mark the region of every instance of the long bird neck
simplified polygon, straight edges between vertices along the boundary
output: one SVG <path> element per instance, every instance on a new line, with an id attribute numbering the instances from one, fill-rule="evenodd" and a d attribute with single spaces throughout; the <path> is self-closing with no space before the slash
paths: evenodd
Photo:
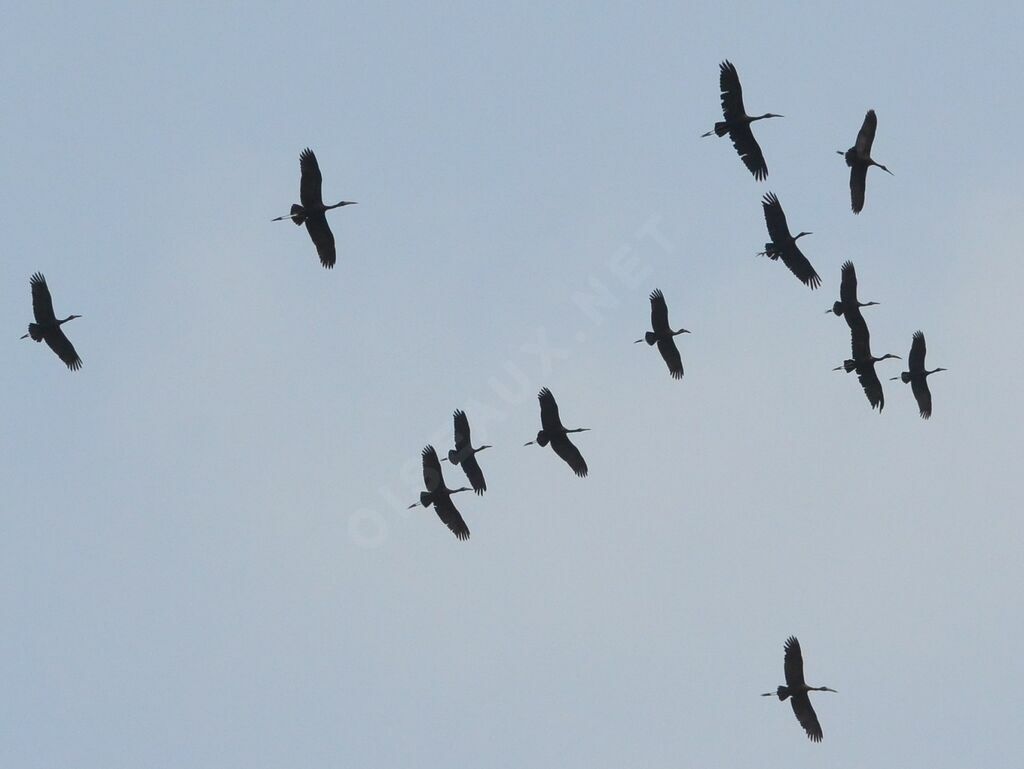
<path id="1" fill-rule="evenodd" d="M 58 326 L 69 321 L 77 318 L 81 316 L 74 315 L 70 315 L 62 320 L 58 320 L 57 323 Z"/>

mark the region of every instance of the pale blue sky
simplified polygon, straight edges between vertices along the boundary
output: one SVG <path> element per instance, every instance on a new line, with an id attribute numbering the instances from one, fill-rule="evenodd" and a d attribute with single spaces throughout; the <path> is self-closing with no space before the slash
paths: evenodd
<path id="1" fill-rule="evenodd" d="M 454 4 L 443 10 L 396 4 L 5 5 L 0 40 L 4 235 L 0 279 L 0 328 L 5 329 L 0 477 L 0 766 L 22 769 L 296 767 L 799 767 L 1014 768 L 1021 765 L 1022 497 L 1018 480 L 1021 268 L 1020 160 L 1007 143 L 1022 121 L 1019 32 L 1024 12 L 1008 3 L 980 11 L 922 3 L 832 7 L 815 4 Z M 928 336 L 936 416 L 922 422 L 896 362 L 882 363 L 887 408 L 873 414 L 854 378 L 830 371 L 849 353 L 846 324 L 828 315 L 843 260 L 855 261 L 875 352 L 906 356 L 914 329 Z M 455 407 L 476 425 L 489 494 L 457 498 L 473 537 L 458 543 L 429 510 L 405 511 L 419 490 L 418 452 L 429 440 L 446 449 Z M 271 220 L 298 198 L 298 151 L 314 148 L 324 173 L 324 198 L 361 203 L 332 213 L 339 266 L 324 272 L 304 231 Z M 754 126 L 771 171 L 767 184 L 755 183 L 726 140 L 697 138 L 719 118 L 718 61 L 737 64 L 749 112 L 786 115 Z M 786 705 L 756 696 L 782 683 L 782 642 L 800 636 L 810 682 L 840 690 L 815 699 L 826 740 L 809 744 Z M 58 314 L 81 313 L 67 328 L 86 365 L 70 374 L 45 347 L 18 340 L 31 316 L 28 277 L 45 272 Z M 813 294 L 758 252 L 766 239 L 759 197 L 774 190 L 825 285 Z M 551 387 L 567 424 L 593 428 L 577 440 L 592 473 L 580 481 L 549 451 L 521 447 L 539 428 L 536 390 Z M 869 174 L 866 211 L 853 217 L 842 158 L 869 107 L 879 113 L 874 155 L 896 175 Z M 631 343 L 647 328 L 651 288 L 666 294 L 688 373 L 676 383 L 654 351 Z"/>

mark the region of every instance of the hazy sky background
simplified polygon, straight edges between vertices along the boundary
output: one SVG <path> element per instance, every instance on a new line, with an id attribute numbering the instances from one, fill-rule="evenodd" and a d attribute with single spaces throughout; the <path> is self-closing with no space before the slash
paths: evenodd
<path id="1" fill-rule="evenodd" d="M 933 3 L 817 4 L 454 4 L 442 10 L 390 3 L 248 4 L 6 4 L 0 36 L 4 237 L 0 265 L 0 328 L 4 328 L 0 479 L 0 765 L 19 769 L 297 767 L 799 767 L 1018 768 L 1022 760 L 1022 565 L 1020 400 L 1021 164 L 1009 142 L 1022 123 L 1019 7 L 947 10 Z M 916 328 L 927 337 L 936 413 L 923 422 L 896 360 L 881 364 L 887 407 L 873 413 L 854 377 L 830 371 L 850 353 L 846 323 L 828 315 L 844 260 L 855 261 L 875 353 L 906 354 Z M 472 419 L 490 492 L 456 497 L 473 537 L 460 544 L 429 510 L 404 510 L 420 491 L 419 450 L 429 441 L 446 451 L 455 407 Z M 699 138 L 720 116 L 717 63 L 728 57 L 738 66 L 749 112 L 786 115 L 754 126 L 771 171 L 767 184 L 754 182 L 726 139 Z M 323 271 L 305 231 L 269 220 L 298 199 L 298 152 L 310 145 L 324 170 L 324 199 L 360 202 L 331 214 L 339 266 Z M 839 689 L 814 699 L 826 740 L 810 744 L 786 704 L 757 696 L 783 682 L 782 642 L 800 636 L 810 683 Z M 759 199 L 774 190 L 824 284 L 812 294 L 781 265 L 755 256 L 767 239 Z M 71 374 L 46 347 L 18 339 L 31 319 L 29 275 L 45 272 L 58 315 L 82 314 L 66 328 L 85 365 Z M 539 428 L 536 390 L 552 388 L 567 425 L 593 428 L 577 440 L 592 473 L 581 481 L 549 450 L 521 447 Z M 865 213 L 852 216 L 844 160 L 868 107 L 879 114 L 874 156 L 896 174 L 869 173 Z M 647 329 L 651 288 L 665 291 L 687 373 L 673 382 L 655 351 L 631 343 Z"/>

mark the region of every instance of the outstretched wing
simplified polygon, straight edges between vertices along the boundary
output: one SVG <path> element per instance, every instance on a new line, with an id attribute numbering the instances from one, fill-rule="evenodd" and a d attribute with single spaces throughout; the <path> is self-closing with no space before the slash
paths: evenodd
<path id="1" fill-rule="evenodd" d="M 850 176 L 851 206 L 853 213 L 858 214 L 862 211 L 865 202 L 867 166 L 862 164 L 858 164 L 851 167 Z"/>
<path id="2" fill-rule="evenodd" d="M 803 664 L 801 648 L 798 639 L 791 635 L 786 641 L 784 647 L 785 654 L 784 659 L 784 671 L 786 683 L 791 692 L 802 689 L 805 685 L 803 670 Z"/>
<path id="3" fill-rule="evenodd" d="M 925 369 L 926 343 L 923 333 L 919 330 L 914 333 L 912 340 L 912 346 L 908 358 L 908 366 L 910 373 L 915 374 L 922 373 Z"/>
<path id="4" fill-rule="evenodd" d="M 789 230 L 785 214 L 777 197 L 772 191 L 763 196 L 762 202 L 765 220 L 769 236 L 774 244 L 780 247 L 792 239 Z"/>
<path id="5" fill-rule="evenodd" d="M 657 334 L 665 333 L 669 331 L 668 315 L 667 305 L 664 297 L 660 289 L 656 289 L 650 294 L 651 310 L 651 319 L 653 331 Z"/>
<path id="6" fill-rule="evenodd" d="M 803 727 L 809 739 L 814 742 L 820 742 L 823 737 L 822 730 L 812 706 L 808 695 L 805 691 L 791 696 L 791 704 L 793 711 L 802 727 Z"/>
<path id="7" fill-rule="evenodd" d="M 856 152 L 861 159 L 865 159 L 869 157 L 876 131 L 877 125 L 877 118 L 874 110 L 868 110 L 864 119 L 861 129 L 859 130 L 855 146 Z"/>
<path id="8" fill-rule="evenodd" d="M 720 81 L 721 101 L 724 119 L 728 122 L 741 118 L 745 115 L 745 109 L 742 97 L 742 89 L 737 70 L 731 62 L 727 60 L 720 64 Z"/>
<path id="9" fill-rule="evenodd" d="M 550 437 L 560 433 L 564 430 L 560 421 L 558 408 L 553 395 L 549 389 L 545 387 L 539 392 L 538 397 L 540 404 L 542 428 Z"/>
<path id="10" fill-rule="evenodd" d="M 456 451 L 461 453 L 463 449 L 471 447 L 471 437 L 470 426 L 466 414 L 460 409 L 453 412 L 454 432 L 454 442 Z"/>
<path id="11" fill-rule="evenodd" d="M 307 214 L 306 223 L 307 230 L 316 248 L 323 267 L 331 270 L 336 262 L 336 254 L 335 241 L 324 214 L 319 213 L 311 215 Z"/>
<path id="12" fill-rule="evenodd" d="M 874 368 L 874 362 L 869 360 L 865 363 L 859 363 L 857 367 L 858 378 L 867 398 L 873 409 L 876 408 L 881 412 L 884 407 L 884 395 L 881 383 Z"/>
<path id="13" fill-rule="evenodd" d="M 66 365 L 72 371 L 82 368 L 82 362 L 71 342 L 67 338 L 59 326 L 51 330 L 47 330 L 44 334 L 44 339 L 46 343 Z"/>
<path id="14" fill-rule="evenodd" d="M 808 286 L 813 290 L 820 286 L 821 280 L 811 264 L 794 242 L 792 246 L 782 250 L 782 261 L 803 284 Z"/>
<path id="15" fill-rule="evenodd" d="M 455 535 L 461 542 L 470 539 L 470 532 L 465 522 L 460 513 L 448 495 L 443 495 L 434 503 L 435 511 L 440 519 Z"/>
<path id="16" fill-rule="evenodd" d="M 30 283 L 32 295 L 34 316 L 37 323 L 43 325 L 53 325 L 56 321 L 51 296 L 44 276 L 37 272 L 31 276 Z"/>
<path id="17" fill-rule="evenodd" d="M 912 391 L 919 408 L 920 416 L 925 419 L 929 419 L 932 413 L 932 403 L 930 391 L 927 381 L 924 377 L 916 377 L 911 380 Z"/>
<path id="18" fill-rule="evenodd" d="M 843 311 L 851 332 L 851 356 L 854 361 L 864 360 L 871 357 L 870 342 L 870 333 L 859 307 L 854 305 Z"/>
<path id="19" fill-rule="evenodd" d="M 485 479 L 481 468 L 478 463 L 475 453 L 471 453 L 466 458 L 462 459 L 461 464 L 466 475 L 475 493 L 482 495 L 487 489 Z"/>
<path id="20" fill-rule="evenodd" d="M 657 345 L 660 353 L 667 365 L 671 375 L 675 379 L 682 379 L 684 372 L 681 357 L 673 338 L 669 337 L 658 341 Z"/>
<path id="21" fill-rule="evenodd" d="M 729 136 L 740 158 L 757 181 L 764 181 L 768 175 L 768 169 L 762 151 L 753 134 L 749 124 L 739 124 L 729 128 Z"/>
<path id="22" fill-rule="evenodd" d="M 303 207 L 308 211 L 316 211 L 323 208 L 322 191 L 322 177 L 315 154 L 307 147 L 300 155 L 301 180 L 300 185 L 300 200 Z"/>
<path id="23" fill-rule="evenodd" d="M 432 494 L 436 490 L 444 485 L 444 480 L 439 460 L 436 451 L 432 445 L 427 445 L 422 451 L 422 468 L 425 487 L 428 492 Z"/>
<path id="24" fill-rule="evenodd" d="M 550 444 L 556 454 L 564 460 L 571 468 L 576 475 L 580 477 L 586 477 L 588 473 L 588 468 L 584 459 L 576 446 L 571 442 L 567 436 L 559 435 L 551 438 Z"/>
<path id="25" fill-rule="evenodd" d="M 858 304 L 857 293 L 857 278 L 854 266 L 851 261 L 847 261 L 842 266 L 841 273 L 840 300 L 843 306 L 844 313 L 849 311 L 848 308 L 857 308 Z"/>
<path id="26" fill-rule="evenodd" d="M 720 64 L 720 86 L 723 115 L 729 126 L 730 138 L 737 152 L 748 169 L 758 181 L 767 178 L 768 170 L 762 152 L 752 133 L 749 123 L 740 122 L 745 115 L 745 109 L 742 97 L 742 89 L 737 70 L 731 62 L 725 61 Z"/>

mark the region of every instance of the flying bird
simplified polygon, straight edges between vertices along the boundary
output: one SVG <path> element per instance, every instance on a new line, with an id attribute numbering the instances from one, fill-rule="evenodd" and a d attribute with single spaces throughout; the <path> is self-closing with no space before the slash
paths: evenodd
<path id="1" fill-rule="evenodd" d="M 588 473 L 587 464 L 577 448 L 568 438 L 566 434 L 588 431 L 589 428 L 566 429 L 562 424 L 559 417 L 558 407 L 552 393 L 545 387 L 539 392 L 538 397 L 540 405 L 542 428 L 538 433 L 535 441 L 527 442 L 527 446 L 535 443 L 542 447 L 550 444 L 555 453 L 564 460 L 578 477 L 586 477 Z"/>
<path id="2" fill-rule="evenodd" d="M 790 233 L 785 214 L 775 193 L 768 192 L 763 198 L 762 202 L 766 224 L 771 242 L 765 243 L 765 251 L 758 253 L 775 261 L 781 258 L 783 262 L 799 280 L 813 290 L 820 286 L 821 280 L 810 263 L 800 250 L 796 242 L 799 238 L 813 233 L 801 232 L 794 237 Z"/>
<path id="3" fill-rule="evenodd" d="M 767 166 L 761 150 L 751 131 L 750 123 L 763 119 L 784 116 L 771 113 L 753 117 L 746 114 L 742 96 L 742 89 L 737 70 L 731 62 L 725 61 L 720 64 L 720 79 L 721 101 L 724 120 L 715 123 L 714 128 L 701 136 L 706 137 L 712 134 L 721 137 L 728 133 L 737 152 L 748 169 L 757 180 L 764 180 L 768 174 Z"/>
<path id="4" fill-rule="evenodd" d="M 925 369 L 926 344 L 924 334 L 919 330 L 913 334 L 912 345 L 908 359 L 908 365 L 909 371 L 902 372 L 900 377 L 892 377 L 893 380 L 900 379 L 905 383 L 910 383 L 914 397 L 919 407 L 920 416 L 925 419 L 929 419 L 932 413 L 931 393 L 927 383 L 927 377 L 934 373 L 948 370 L 940 367 L 930 371 Z"/>
<path id="5" fill-rule="evenodd" d="M 50 293 L 44 276 L 37 272 L 31 276 L 30 281 L 35 322 L 28 325 L 28 334 L 23 335 L 21 339 L 30 338 L 37 342 L 44 341 L 71 371 L 82 368 L 82 361 L 72 344 L 61 329 L 61 325 L 71 320 L 82 317 L 78 315 L 72 315 L 60 320 L 56 319 Z"/>
<path id="6" fill-rule="evenodd" d="M 315 154 L 307 147 L 300 155 L 301 180 L 300 185 L 300 197 L 301 205 L 293 204 L 289 215 L 277 217 L 272 221 L 291 219 L 297 226 L 305 223 L 308 232 L 316 248 L 323 267 L 329 269 L 333 268 L 336 262 L 335 240 L 326 219 L 326 211 L 339 207 L 356 204 L 352 201 L 342 201 L 332 205 L 325 205 L 322 196 L 322 177 Z"/>
<path id="7" fill-rule="evenodd" d="M 835 302 L 831 310 L 827 310 L 826 313 L 831 312 L 838 316 L 846 315 L 848 322 L 854 312 L 859 313 L 859 308 L 880 304 L 873 301 L 865 303 L 859 302 L 857 295 L 857 278 L 853 262 L 847 261 L 842 265 L 841 274 L 840 299 Z"/>
<path id="8" fill-rule="evenodd" d="M 846 163 L 851 170 L 850 175 L 851 205 L 854 213 L 859 214 L 862 210 L 865 202 L 866 180 L 867 169 L 871 166 L 876 166 L 893 176 L 891 171 L 871 158 L 870 154 L 877 126 L 877 118 L 874 110 L 868 110 L 865 117 L 854 146 L 845 152 L 837 151 L 839 155 L 844 155 Z"/>
<path id="9" fill-rule="evenodd" d="M 811 741 L 820 742 L 824 735 L 808 696 L 808 691 L 821 691 L 836 692 L 836 690 L 826 687 L 811 687 L 804 682 L 803 663 L 800 645 L 796 637 L 790 636 L 785 643 L 784 670 L 786 685 L 778 687 L 776 691 L 765 693 L 761 696 L 778 696 L 779 700 L 783 701 L 789 698 L 795 715 Z"/>
<path id="10" fill-rule="evenodd" d="M 482 495 L 487 489 L 484 476 L 475 455 L 479 452 L 492 446 L 484 445 L 474 449 L 471 444 L 471 434 L 468 419 L 464 411 L 456 410 L 453 414 L 455 448 L 448 452 L 447 460 L 455 465 L 461 465 L 474 490 L 478 495 Z"/>
<path id="11" fill-rule="evenodd" d="M 421 505 L 425 507 L 432 505 L 441 521 L 452 531 L 459 540 L 469 540 L 470 532 L 460 513 L 451 500 L 451 494 L 473 490 L 467 487 L 452 490 L 446 487 L 436 451 L 432 445 L 427 445 L 422 451 L 422 467 L 426 491 L 420 493 L 420 502 L 411 504 L 408 509 Z"/>
<path id="12" fill-rule="evenodd" d="M 643 339 L 638 339 L 635 343 L 645 342 L 651 346 L 657 344 L 660 353 L 667 365 L 671 376 L 676 379 L 682 379 L 684 371 L 680 355 L 673 338 L 676 334 L 691 333 L 684 328 L 674 331 L 669 327 L 667 303 L 660 289 L 656 289 L 650 294 L 652 331 L 646 332 Z"/>
<path id="13" fill-rule="evenodd" d="M 833 370 L 843 370 L 847 373 L 857 371 L 859 381 L 872 408 L 882 411 L 884 407 L 884 394 L 874 366 L 879 361 L 891 358 L 899 359 L 899 355 L 887 354 L 877 358 L 872 355 L 870 349 L 870 335 L 867 325 L 858 309 L 855 313 L 849 312 L 846 317 L 851 329 L 851 339 L 852 357 Z"/>

